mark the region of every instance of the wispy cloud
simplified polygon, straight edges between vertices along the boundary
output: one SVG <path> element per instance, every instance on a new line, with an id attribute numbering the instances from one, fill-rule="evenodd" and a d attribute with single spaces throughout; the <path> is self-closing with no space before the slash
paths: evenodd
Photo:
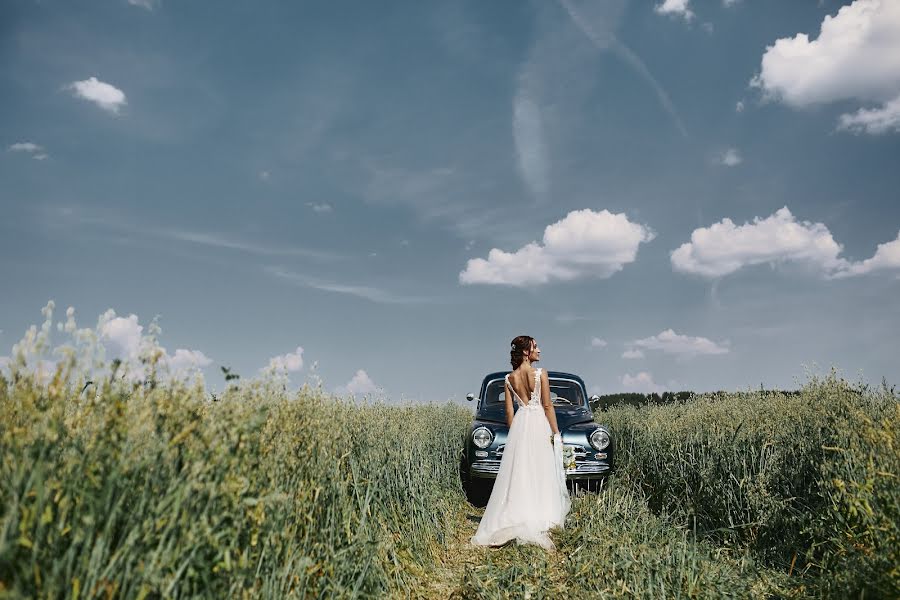
<path id="1" fill-rule="evenodd" d="M 19 142 L 11 144 L 8 148 L 9 152 L 30 154 L 34 160 L 45 160 L 49 156 L 46 152 L 43 147 L 32 142 Z"/>
<path id="2" fill-rule="evenodd" d="M 51 206 L 43 208 L 46 222 L 53 226 L 68 227 L 75 225 L 89 225 L 137 236 L 149 236 L 199 245 L 243 252 L 254 255 L 270 257 L 277 256 L 292 256 L 326 260 L 336 260 L 346 257 L 332 251 L 288 245 L 280 246 L 238 239 L 228 234 L 213 232 L 203 232 L 170 228 L 139 225 L 135 223 L 106 215 L 89 214 L 78 207 L 70 206 Z"/>
<path id="3" fill-rule="evenodd" d="M 151 11 L 155 9 L 159 2 L 159 0 L 127 0 L 128 4 L 132 6 L 139 7 Z"/>
<path id="4" fill-rule="evenodd" d="M 277 278 L 290 283 L 313 289 L 355 296 L 373 302 L 381 304 L 415 304 L 433 302 L 435 298 L 407 295 L 398 295 L 377 287 L 361 285 L 346 284 L 318 279 L 277 266 L 266 266 L 263 271 Z"/>
<path id="5" fill-rule="evenodd" d="M 721 165 L 729 167 L 734 167 L 742 163 L 743 159 L 738 148 L 728 148 L 717 157 L 716 162 Z"/>
<path id="6" fill-rule="evenodd" d="M 525 85 L 520 85 L 515 96 L 513 106 L 513 131 L 519 170 L 527 186 L 533 195 L 538 198 L 543 198 L 548 190 L 549 167 L 543 139 L 540 108 Z"/>
<path id="7" fill-rule="evenodd" d="M 621 59 L 648 83 L 654 91 L 659 102 L 672 119 L 676 127 L 685 138 L 690 137 L 677 111 L 668 94 L 655 78 L 639 56 L 616 37 L 615 28 L 618 24 L 619 18 L 611 19 L 606 17 L 603 11 L 611 9 L 605 7 L 603 3 L 595 3 L 576 7 L 573 0 L 559 0 L 579 30 L 590 39 L 599 50 L 609 50 Z M 615 6 L 614 2 L 608 6 Z"/>

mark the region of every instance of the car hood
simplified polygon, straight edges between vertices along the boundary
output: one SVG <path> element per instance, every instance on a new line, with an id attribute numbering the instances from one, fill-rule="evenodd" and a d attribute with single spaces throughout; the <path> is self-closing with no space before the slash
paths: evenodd
<path id="1" fill-rule="evenodd" d="M 555 410 L 558 427 L 562 431 L 574 424 L 593 421 L 592 414 L 588 408 L 582 407 L 556 406 Z M 477 419 L 483 421 L 490 421 L 502 423 L 506 423 L 506 414 L 504 405 L 498 403 L 484 407 L 478 412 Z"/>

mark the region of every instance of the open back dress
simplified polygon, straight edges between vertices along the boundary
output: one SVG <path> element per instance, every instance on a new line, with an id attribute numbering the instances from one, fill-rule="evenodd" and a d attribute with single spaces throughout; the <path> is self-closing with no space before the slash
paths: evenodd
<path id="1" fill-rule="evenodd" d="M 533 543 L 548 549 L 555 548 L 547 530 L 554 527 L 562 527 L 571 504 L 565 481 L 561 447 L 554 447 L 551 441 L 552 431 L 540 400 L 541 391 L 540 368 L 536 368 L 533 391 L 528 402 L 523 402 L 512 387 L 507 374 L 506 382 L 519 406 L 512 420 L 494 486 L 477 530 L 470 543 L 476 545 L 502 545 L 515 538 L 518 543 Z"/>

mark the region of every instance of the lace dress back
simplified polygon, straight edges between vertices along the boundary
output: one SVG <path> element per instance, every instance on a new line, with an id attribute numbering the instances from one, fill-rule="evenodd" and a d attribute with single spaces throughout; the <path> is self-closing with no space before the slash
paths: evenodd
<path id="1" fill-rule="evenodd" d="M 549 549 L 554 547 L 547 531 L 554 527 L 562 527 L 571 504 L 565 481 L 561 448 L 555 448 L 551 442 L 552 431 L 541 404 L 541 368 L 536 368 L 535 372 L 534 387 L 527 403 L 515 392 L 506 375 L 507 385 L 519 407 L 513 418 L 493 488 L 477 531 L 469 542 L 475 545 L 501 545 L 515 538 L 518 543 L 533 543 Z"/>

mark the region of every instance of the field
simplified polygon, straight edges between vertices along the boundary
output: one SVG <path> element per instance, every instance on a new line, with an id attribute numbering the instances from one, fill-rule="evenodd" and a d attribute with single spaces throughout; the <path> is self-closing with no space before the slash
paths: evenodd
<path id="1" fill-rule="evenodd" d="M 758 392 L 701 395 L 666 406 L 617 408 L 603 414 L 618 442 L 618 469 L 599 493 L 577 495 L 564 530 L 554 530 L 555 552 L 512 544 L 496 549 L 466 547 L 482 511 L 466 503 L 458 478 L 458 454 L 472 413 L 456 405 L 393 405 L 350 402 L 308 387 L 293 395 L 271 380 L 242 381 L 212 401 L 200 384 L 104 379 L 87 386 L 83 377 L 62 363 L 53 377 L 39 381 L 21 370 L 0 381 L 0 598 L 152 598 L 175 597 L 242 598 L 582 598 L 611 597 L 634 598 L 897 598 L 900 592 L 900 404 L 893 388 L 849 384 L 834 373 L 810 377 L 798 395 Z"/>

